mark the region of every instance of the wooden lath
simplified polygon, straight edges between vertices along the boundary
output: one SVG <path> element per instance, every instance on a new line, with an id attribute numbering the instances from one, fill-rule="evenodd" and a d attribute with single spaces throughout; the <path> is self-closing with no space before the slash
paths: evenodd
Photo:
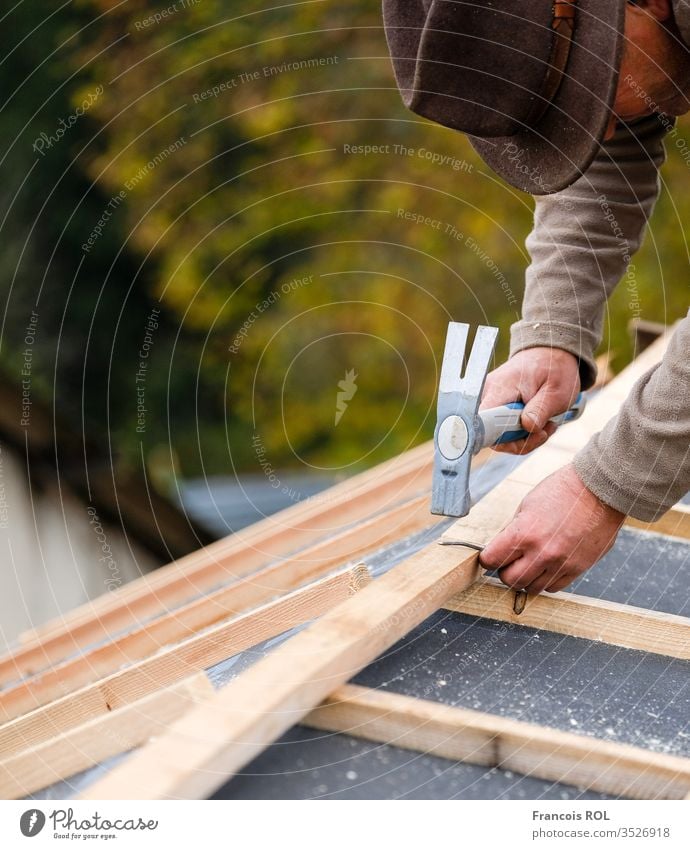
<path id="1" fill-rule="evenodd" d="M 143 744 L 153 736 L 164 731 L 168 724 L 215 691 L 205 672 L 196 675 L 123 706 L 81 723 L 74 728 L 53 735 L 38 744 L 29 746 L 0 760 L 0 798 L 9 799 L 22 797 L 93 766 L 112 756 L 120 754 Z"/>
<path id="2" fill-rule="evenodd" d="M 0 725 L 0 752 L 5 756 L 46 740 L 85 721 L 132 702 L 255 645 L 320 616 L 346 598 L 354 594 L 370 581 L 367 567 L 359 566 L 319 581 L 249 612 L 204 630 L 178 644 L 166 647 L 143 660 Z"/>
<path id="3" fill-rule="evenodd" d="M 0 656 L 0 685 L 10 683 L 116 634 L 139 626 L 150 617 L 163 615 L 224 583 L 241 579 L 302 547 L 296 558 L 317 564 L 325 549 L 334 553 L 333 561 L 336 566 L 361 557 L 365 552 L 387 544 L 398 529 L 399 537 L 432 524 L 436 520 L 420 507 L 424 499 L 414 498 L 418 492 L 430 488 L 432 448 L 428 442 L 379 467 L 356 476 L 313 499 L 293 506 L 248 528 L 107 594 L 36 630 L 23 635 L 20 647 Z M 389 522 L 377 522 L 374 514 L 392 511 Z M 334 530 L 338 533 L 319 546 L 317 541 L 328 537 Z"/>
<path id="4" fill-rule="evenodd" d="M 303 504 L 296 505 L 237 534 L 105 596 L 24 638 L 22 647 L 0 657 L 0 685 L 6 685 L 86 650 L 96 642 L 114 638 L 119 633 L 135 629 L 153 616 L 165 617 L 181 605 L 194 607 L 194 598 L 213 590 L 222 580 L 240 580 L 255 571 L 257 582 L 280 572 L 281 567 L 267 565 L 276 558 L 265 553 L 294 547 L 296 539 L 326 534 L 336 508 L 341 524 L 361 518 L 361 522 L 290 557 L 291 564 L 300 559 L 315 561 L 314 577 L 325 572 L 318 569 L 319 558 L 332 554 L 331 561 L 335 566 L 359 558 L 396 538 L 433 525 L 435 520 L 427 514 L 425 496 L 399 503 L 411 491 L 427 488 L 430 479 L 431 447 L 427 443 L 378 468 L 357 476 Z M 690 507 L 680 504 L 654 524 L 629 520 L 634 527 L 690 538 Z M 639 375 L 655 361 L 666 340 L 662 340 L 625 372 Z M 616 380 L 594 404 L 599 404 L 610 396 L 621 397 Z M 556 455 L 557 440 L 553 437 L 545 448 L 551 452 L 551 463 Z M 472 512 L 496 510 L 490 499 Z M 605 418 L 617 410 L 609 399 L 603 412 Z M 569 460 L 572 446 L 563 453 L 560 465 Z M 484 452 L 474 462 L 475 467 L 491 453 Z M 510 475 L 517 487 L 520 470 Z M 532 484 L 523 484 L 524 494 Z M 292 565 L 284 564 L 286 574 Z M 254 583 L 254 574 L 246 583 Z"/>
<path id="5" fill-rule="evenodd" d="M 611 742 L 494 715 L 382 691 L 347 684 L 337 690 L 303 720 L 303 725 L 325 731 L 344 733 L 378 743 L 383 743 L 455 761 L 500 768 L 545 780 L 561 782 L 607 794 L 639 799 L 682 799 L 690 789 L 690 759 L 656 753 L 634 746 Z"/>
<path id="6" fill-rule="evenodd" d="M 148 798 L 199 798 L 209 794 L 291 726 L 302 719 L 327 696 L 453 595 L 450 587 L 460 582 L 470 598 L 477 573 L 477 553 L 464 547 L 430 545 L 286 643 L 210 699 L 173 723 L 167 731 L 91 787 L 83 798 L 130 798 L 139 789 Z M 633 382 L 662 356 L 666 339 L 649 350 L 592 403 L 584 418 L 564 429 L 493 490 L 467 517 L 454 525 L 444 536 L 478 544 L 485 543 L 510 520 L 523 495 L 544 477 L 568 462 L 579 446 L 613 414 Z M 650 643 L 668 647 L 669 652 L 682 652 L 683 634 L 690 635 L 690 626 L 675 618 L 671 620 L 602 602 L 589 605 L 604 614 L 607 608 L 618 615 L 617 627 L 611 629 L 617 640 L 634 641 L 630 631 L 633 621 L 641 629 L 650 624 Z M 529 605 L 530 617 L 542 613 L 541 627 L 548 627 L 551 618 L 542 606 Z M 567 626 L 558 620 L 552 630 L 586 628 L 572 616 Z M 552 613 L 565 610 L 563 598 L 545 601 Z M 602 633 L 601 615 L 589 633 Z M 555 776 L 557 780 L 568 780 L 568 770 Z M 643 756 L 654 762 L 656 755 L 643 752 Z M 663 633 L 661 619 L 671 628 Z M 608 745 L 593 740 L 591 747 Z M 486 721 L 499 723 L 501 718 L 493 717 Z"/>
<path id="7" fill-rule="evenodd" d="M 139 603 L 154 600 L 162 606 L 185 600 L 219 583 L 242 576 L 277 557 L 285 556 L 386 508 L 429 488 L 431 479 L 433 456 L 433 443 L 425 443 L 373 468 L 347 479 L 315 497 L 295 504 L 210 545 L 79 607 L 74 610 L 22 635 L 21 642 L 27 644 L 37 638 L 92 619 L 102 617 L 108 612 L 116 610 L 134 611 Z M 255 559 L 249 562 L 248 557 L 252 551 Z"/>
<path id="8" fill-rule="evenodd" d="M 137 643 L 142 644 L 142 652 L 153 642 L 173 642 L 234 612 L 238 612 L 267 601 L 278 594 L 289 591 L 308 581 L 317 579 L 346 563 L 361 559 L 364 555 L 403 536 L 425 529 L 439 520 L 429 515 L 427 496 L 406 501 L 375 517 L 283 560 L 276 562 L 230 584 L 196 598 L 140 625 L 133 618 L 128 630 L 118 637 L 116 631 L 108 644 L 113 650 L 121 644 L 129 660 L 137 659 Z M 89 664 L 89 658 L 100 652 L 100 658 L 109 654 L 99 649 L 89 650 L 89 646 L 108 636 L 110 621 L 109 613 L 104 616 L 44 637 L 37 644 L 22 646 L 0 664 L 1 678 L 5 684 L 32 675 L 47 667 L 57 670 L 59 661 L 80 650 L 80 654 L 71 666 Z M 5 697 L 0 692 L 0 706 Z"/>
<path id="9" fill-rule="evenodd" d="M 666 536 L 670 536 L 686 540 L 690 540 L 690 505 L 679 503 L 670 510 L 655 522 L 651 523 L 642 522 L 631 517 L 627 517 L 626 524 L 631 527 L 642 530 L 654 532 Z"/>
<path id="10" fill-rule="evenodd" d="M 83 798 L 205 798 L 305 715 L 328 695 L 440 607 L 445 599 L 472 584 L 478 575 L 477 552 L 466 548 L 442 547 L 435 544 L 422 550 L 372 583 L 354 597 L 330 611 L 310 627 L 288 640 L 204 703 L 193 708 L 156 739 L 132 755 L 84 794 Z"/>
<path id="11" fill-rule="evenodd" d="M 466 591 L 446 601 L 444 608 L 452 611 L 552 632 L 690 661 L 690 623 L 687 618 L 600 599 L 585 597 L 567 591 L 528 597 L 525 607 L 519 615 L 514 610 L 515 594 L 495 579 L 485 579 L 479 581 Z"/>
<path id="12" fill-rule="evenodd" d="M 20 683 L 0 696 L 0 704 L 15 718 L 0 727 L 0 785 L 18 795 L 24 779 L 32 790 L 120 751 L 143 744 L 142 748 L 88 791 L 88 799 L 142 796 L 204 796 L 291 725 L 308 715 L 366 664 L 441 605 L 467 613 L 686 658 L 690 626 L 684 619 L 564 593 L 530 599 L 520 618 L 512 612 L 513 594 L 490 580 L 477 582 L 476 552 L 460 547 L 429 546 L 350 599 L 339 604 L 342 575 L 321 580 L 321 605 L 304 604 L 313 585 L 301 586 L 298 615 L 296 594 L 268 601 L 375 549 L 439 521 L 428 515 L 427 497 L 414 494 L 429 487 L 431 453 L 428 444 L 256 526 L 237 537 L 164 568 L 159 579 L 139 581 L 27 637 L 26 646 L 0 662 L 1 676 L 22 677 L 80 647 L 88 653 Z M 565 463 L 594 430 L 613 414 L 634 380 L 663 354 L 663 341 L 622 374 L 592 404 L 582 420 L 559 432 L 447 533 L 451 537 L 484 543 L 509 520 L 520 499 L 538 480 Z M 186 695 L 176 699 L 179 711 L 157 724 L 150 712 L 164 693 L 188 693 L 183 678 L 228 656 L 245 643 L 252 644 L 323 613 L 323 617 L 216 694 L 199 683 L 192 703 Z M 567 771 L 563 759 L 551 758 L 547 778 L 569 781 L 582 774 Z M 507 734 L 500 718 L 483 715 L 475 733 Z M 108 635 L 116 622 L 127 632 L 102 647 L 89 647 L 96 634 Z M 672 515 L 683 537 L 687 510 L 680 507 Z M 636 764 L 662 757 L 644 751 L 630 756 Z M 109 728 L 107 744 L 86 743 L 101 730 Z M 584 738 L 594 764 L 600 742 Z M 334 580 L 339 588 L 326 601 L 322 589 Z M 329 524 L 340 528 L 353 524 L 328 540 Z M 117 731 L 131 722 L 135 739 Z M 401 722 L 409 707 L 395 703 L 390 710 L 401 712 Z M 522 761 L 509 749 L 511 768 Z M 161 654 L 153 654 L 162 640 L 169 643 Z M 142 624 L 142 610 L 157 618 Z M 265 568 L 253 559 L 259 548 Z M 534 743 L 528 750 L 536 758 L 540 750 Z M 637 787 L 631 782 L 625 792 L 634 795 Z M 118 661 L 131 665 L 112 672 Z M 21 716 L 15 715 L 33 705 L 41 705 Z M 275 559 L 302 548 L 280 563 Z M 145 745 L 149 732 L 158 738 Z M 410 707 L 409 726 L 417 708 Z"/>

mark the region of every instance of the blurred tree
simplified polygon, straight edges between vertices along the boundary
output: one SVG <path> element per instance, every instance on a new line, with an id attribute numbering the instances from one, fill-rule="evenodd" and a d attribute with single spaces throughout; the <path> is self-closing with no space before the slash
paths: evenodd
<path id="1" fill-rule="evenodd" d="M 84 349 L 109 394 L 110 427 L 128 457 L 170 441 L 187 473 L 301 465 L 350 470 L 394 454 L 431 435 L 440 356 L 448 318 L 502 327 L 499 357 L 507 354 L 508 326 L 518 316 L 526 258 L 523 243 L 531 222 L 532 200 L 501 184 L 480 162 L 463 136 L 415 118 L 403 108 L 392 77 L 377 0 L 341 5 L 315 0 L 272 7 L 250 0 L 239 11 L 216 0 L 181 0 L 155 9 L 143 1 L 80 0 L 59 16 L 60 28 L 45 21 L 21 69 L 37 99 L 50 90 L 53 113 L 25 133 L 21 161 L 11 169 L 18 183 L 31 165 L 30 139 L 101 87 L 103 91 L 66 139 L 36 165 L 36 186 L 51 185 L 70 166 L 56 193 L 53 232 L 22 257 L 22 279 L 37 278 L 49 267 L 57 287 L 79 286 L 78 307 L 70 301 L 72 360 L 78 361 Z M 673 319 L 686 308 L 685 194 L 663 196 L 659 221 L 637 262 L 637 302 L 645 318 Z M 138 435 L 133 383 L 146 317 L 154 304 L 162 310 L 146 378 L 147 433 Z M 618 366 L 630 353 L 626 330 L 632 295 L 622 289 L 611 302 L 608 341 L 619 353 Z M 673 149 L 667 173 L 681 185 L 689 167 Z M 36 213 L 31 203 L 21 214 L 19 240 Z M 21 124 L 33 106 L 14 106 L 9 120 Z M 113 212 L 87 251 L 82 248 L 108 210 Z M 349 387 L 344 412 L 335 422 L 343 379 Z M 44 192 L 39 188 L 29 200 L 40 205 Z M 3 269 L 3 282 L 10 280 L 13 261 Z M 92 318 L 100 329 L 87 337 Z"/>
<path id="2" fill-rule="evenodd" d="M 118 5 L 92 0 L 84 5 L 103 16 L 96 35 L 84 43 L 76 63 L 90 69 L 90 84 L 106 86 L 92 113 L 104 128 L 97 147 L 84 156 L 90 175 L 113 197 L 124 188 L 131 245 L 159 263 L 155 294 L 180 316 L 183 330 L 209 333 L 199 365 L 200 385 L 226 407 L 230 458 L 237 466 L 257 466 L 250 438 L 256 434 L 274 465 L 298 462 L 337 469 L 383 458 L 429 435 L 432 426 L 438 362 L 448 317 L 507 324 L 516 317 L 524 253 L 521 243 L 530 218 L 530 202 L 497 186 L 460 136 L 417 120 L 403 109 L 391 76 L 377 3 L 367 0 L 347 9 L 320 2 L 297 3 L 270 10 L 250 2 L 235 16 L 219 2 L 179 3 L 162 18 L 142 1 Z M 333 422 L 339 382 L 353 368 L 358 388 L 337 427 Z M 182 450 L 185 467 L 202 464 L 210 446 L 205 439 Z M 513 233 L 499 223 L 511 206 Z"/>

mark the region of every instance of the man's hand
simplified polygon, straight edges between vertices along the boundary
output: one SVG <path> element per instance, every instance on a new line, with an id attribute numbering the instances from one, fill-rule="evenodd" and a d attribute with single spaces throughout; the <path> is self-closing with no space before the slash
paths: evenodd
<path id="1" fill-rule="evenodd" d="M 487 545 L 480 555 L 480 565 L 486 569 L 499 569 L 498 575 L 502 582 L 514 589 L 524 589 L 533 594 L 546 590 L 552 592 L 563 589 L 600 559 L 612 546 L 626 516 L 602 502 L 584 486 L 572 465 L 567 465 L 544 480 L 525 497 L 510 524 Z"/>
<path id="2" fill-rule="evenodd" d="M 559 348 L 535 347 L 518 352 L 504 364 L 488 375 L 480 409 L 485 409 L 520 400 L 526 405 L 521 417 L 522 427 L 530 433 L 529 438 L 497 446 L 494 450 L 512 453 L 527 453 L 542 445 L 557 428 L 548 419 L 566 411 L 575 400 L 580 390 L 580 381 L 578 359 L 572 354 Z"/>

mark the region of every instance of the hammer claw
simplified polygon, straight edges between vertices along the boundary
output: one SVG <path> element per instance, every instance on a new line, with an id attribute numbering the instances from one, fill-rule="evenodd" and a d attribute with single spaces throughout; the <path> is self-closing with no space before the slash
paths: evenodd
<path id="1" fill-rule="evenodd" d="M 441 369 L 439 391 L 444 392 L 451 392 L 458 391 L 460 387 L 462 366 L 469 332 L 469 325 L 455 322 L 450 322 L 448 326 L 444 354 Z"/>
<path id="2" fill-rule="evenodd" d="M 491 363 L 498 334 L 498 328 L 484 326 L 479 326 L 471 350 L 463 381 L 463 393 L 480 399 L 483 388 Z"/>

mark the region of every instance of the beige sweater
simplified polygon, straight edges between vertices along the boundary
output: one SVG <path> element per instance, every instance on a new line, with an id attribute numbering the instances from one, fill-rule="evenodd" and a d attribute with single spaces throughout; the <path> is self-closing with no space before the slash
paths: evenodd
<path id="1" fill-rule="evenodd" d="M 658 169 L 663 161 L 664 120 L 653 116 L 618 129 L 613 139 L 605 144 L 589 170 L 566 191 L 536 199 L 534 228 L 526 243 L 532 260 L 527 272 L 522 320 L 511 327 L 511 355 L 528 347 L 549 346 L 566 349 L 579 357 L 583 388 L 591 387 L 596 375 L 594 352 L 601 340 L 607 299 L 623 276 L 633 310 L 638 306 L 634 266 L 628 264 L 641 241 L 659 191 Z M 626 514 L 649 521 L 659 517 L 690 490 L 690 313 L 677 329 L 662 363 L 648 372 L 636 383 L 617 417 L 595 436 L 575 458 L 575 467 L 586 486 L 604 502 Z"/>

